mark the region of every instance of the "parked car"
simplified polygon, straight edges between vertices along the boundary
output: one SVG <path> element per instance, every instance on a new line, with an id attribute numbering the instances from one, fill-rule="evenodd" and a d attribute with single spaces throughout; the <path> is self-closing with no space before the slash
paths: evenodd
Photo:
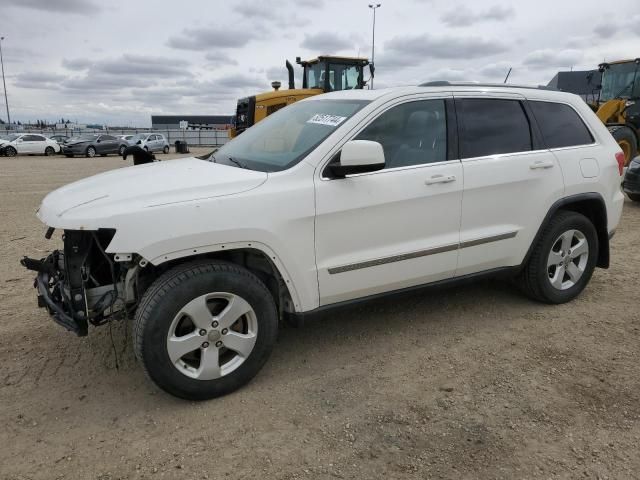
<path id="1" fill-rule="evenodd" d="M 117 154 L 122 155 L 128 144 L 126 141 L 119 139 L 114 136 L 106 134 L 87 134 L 71 138 L 63 144 L 62 149 L 63 154 L 68 157 L 72 157 L 76 155 L 80 155 L 88 157 L 94 157 L 97 155 L 105 156 L 109 154 Z"/>
<path id="2" fill-rule="evenodd" d="M 166 154 L 170 151 L 169 143 L 168 142 L 163 134 L 153 133 L 140 133 L 142 134 L 137 134 L 128 141 L 132 145 L 137 145 L 146 150 L 152 152 L 161 151 Z"/>
<path id="3" fill-rule="evenodd" d="M 20 154 L 25 154 L 52 155 L 60 151 L 60 147 L 57 142 L 51 140 L 40 134 L 22 133 L 9 134 L 5 139 L 0 139 L 0 147 L 6 156 L 14 156 Z"/>
<path id="4" fill-rule="evenodd" d="M 118 135 L 117 137 L 125 141 L 130 145 L 131 145 L 130 141 L 134 136 L 133 134 L 129 134 L 127 135 Z"/>
<path id="5" fill-rule="evenodd" d="M 51 138 L 50 139 L 55 141 L 60 145 L 62 144 L 70 138 L 69 136 L 60 134 L 55 134 L 57 135 L 52 135 L 47 138 Z"/>
<path id="6" fill-rule="evenodd" d="M 640 156 L 639 156 L 632 160 L 627 169 L 624 179 L 623 186 L 623 190 L 632 201 L 636 202 L 640 202 Z"/>
<path id="7" fill-rule="evenodd" d="M 515 277 L 525 293 L 541 303 L 558 304 L 572 300 L 584 290 L 596 267 L 609 268 L 609 244 L 621 216 L 624 199 L 620 186 L 625 156 L 605 126 L 578 96 L 562 92 L 504 85 L 460 85 L 443 82 L 439 85 L 335 92 L 299 101 L 267 117 L 205 159 L 190 158 L 120 169 L 73 183 L 47 195 L 36 214 L 47 227 L 63 230 L 64 247 L 42 260 L 24 259 L 22 264 L 35 271 L 40 305 L 46 306 L 55 321 L 78 334 L 86 336 L 89 324 L 100 325 L 134 310 L 134 349 L 149 377 L 166 392 L 188 399 L 205 399 L 229 393 L 249 381 L 262 368 L 275 344 L 280 317 L 296 318 L 420 286 L 447 284 L 498 275 Z"/>

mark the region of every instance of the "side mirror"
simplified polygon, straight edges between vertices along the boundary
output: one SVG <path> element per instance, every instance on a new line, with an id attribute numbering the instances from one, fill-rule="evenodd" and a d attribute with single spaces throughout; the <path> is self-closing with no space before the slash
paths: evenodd
<path id="1" fill-rule="evenodd" d="M 353 140 L 346 143 L 342 148 L 341 152 L 331 161 L 327 167 L 327 173 L 330 178 L 343 178 L 348 175 L 371 172 L 381 170 L 385 167 L 385 161 L 384 152 L 381 144 L 377 142 L 365 140 Z"/>
<path id="2" fill-rule="evenodd" d="M 97 139 L 96 142 L 96 143 L 100 143 L 101 141 L 101 139 Z"/>

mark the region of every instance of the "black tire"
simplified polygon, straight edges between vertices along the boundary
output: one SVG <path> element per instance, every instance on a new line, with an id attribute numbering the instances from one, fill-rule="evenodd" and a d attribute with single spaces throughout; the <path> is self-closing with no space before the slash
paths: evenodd
<path id="1" fill-rule="evenodd" d="M 124 151 L 126 150 L 126 146 L 122 145 L 119 148 L 119 154 L 120 156 L 124 156 Z"/>
<path id="2" fill-rule="evenodd" d="M 145 146 L 144 149 L 146 152 L 149 152 L 149 150 L 148 146 Z"/>
<path id="3" fill-rule="evenodd" d="M 95 157 L 96 153 L 96 151 L 95 147 L 91 146 L 89 146 L 86 150 L 86 157 L 91 158 Z"/>
<path id="4" fill-rule="evenodd" d="M 169 146 L 165 146 L 163 149 L 163 153 L 166 154 L 168 154 L 170 150 Z"/>
<path id="5" fill-rule="evenodd" d="M 568 302 L 578 296 L 587 285 L 593 273 L 597 262 L 599 245 L 597 232 L 591 221 L 586 217 L 578 213 L 560 210 L 548 223 L 534 248 L 533 252 L 521 274 L 519 281 L 521 288 L 530 298 L 544 303 L 557 304 Z M 560 235 L 570 230 L 577 230 L 583 234 L 586 239 L 589 249 L 585 269 L 578 281 L 572 286 L 564 290 L 560 290 L 552 285 L 549 276 L 550 272 L 547 262 L 552 249 Z"/>
<path id="6" fill-rule="evenodd" d="M 190 400 L 205 400 L 230 393 L 250 381 L 264 365 L 274 346 L 278 331 L 278 317 L 274 299 L 264 284 L 252 273 L 238 265 L 221 261 L 194 261 L 176 267 L 163 274 L 145 291 L 135 315 L 133 340 L 136 357 L 140 360 L 147 375 L 158 387 L 175 396 Z M 167 342 L 172 323 L 182 308 L 194 299 L 212 292 L 229 292 L 246 300 L 254 311 L 257 322 L 257 333 L 255 343 L 250 353 L 236 369 L 221 377 L 211 380 L 200 380 L 188 377 L 175 366 L 169 357 Z"/>
<path id="7" fill-rule="evenodd" d="M 45 148 L 44 155 L 47 156 L 51 156 L 55 154 L 55 151 L 53 147 L 48 146 L 48 147 Z"/>
<path id="8" fill-rule="evenodd" d="M 638 154 L 638 142 L 633 132 L 627 127 L 620 127 L 613 131 L 612 135 L 621 147 L 625 155 L 625 168 Z"/>
<path id="9" fill-rule="evenodd" d="M 640 194 L 635 194 L 627 193 L 628 197 L 634 202 L 640 202 Z"/>
<path id="10" fill-rule="evenodd" d="M 5 149 L 5 155 L 8 157 L 12 157 L 17 155 L 17 151 L 14 147 L 10 146 L 7 146 Z"/>

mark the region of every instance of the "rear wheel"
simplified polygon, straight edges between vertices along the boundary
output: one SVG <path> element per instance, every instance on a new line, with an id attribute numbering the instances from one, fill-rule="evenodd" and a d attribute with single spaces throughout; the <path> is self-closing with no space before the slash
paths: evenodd
<path id="1" fill-rule="evenodd" d="M 169 146 L 165 146 L 163 149 L 163 153 L 166 154 L 168 154 L 170 150 Z"/>
<path id="2" fill-rule="evenodd" d="M 265 363 L 276 340 L 278 325 L 277 312 L 273 298 L 263 283 L 249 271 L 232 263 L 213 261 L 198 261 L 179 266 L 165 273 L 152 284 L 144 295 L 136 313 L 134 332 L 135 352 L 150 379 L 168 393 L 190 400 L 204 400 L 232 392 L 252 379 Z"/>
<path id="3" fill-rule="evenodd" d="M 625 159 L 624 167 L 628 166 L 632 159 L 638 155 L 638 146 L 636 138 L 633 132 L 627 127 L 620 127 L 613 131 L 612 135 L 624 153 Z"/>
<path id="4" fill-rule="evenodd" d="M 568 302 L 581 293 L 589 281 L 597 263 L 599 245 L 596 229 L 589 219 L 578 213 L 567 211 L 560 211 L 552 219 L 546 227 L 521 275 L 521 285 L 525 293 L 533 299 L 546 303 L 556 304 Z"/>
<path id="5" fill-rule="evenodd" d="M 90 158 L 91 158 L 95 157 L 96 153 L 96 151 L 95 147 L 91 146 L 89 146 L 86 151 L 86 156 Z"/>
<path id="6" fill-rule="evenodd" d="M 46 147 L 44 152 L 45 156 L 50 156 L 55 154 L 55 151 L 53 147 L 47 146 L 49 147 Z"/>
<path id="7" fill-rule="evenodd" d="M 124 156 L 124 154 L 126 147 L 123 145 L 119 147 L 119 154 L 120 156 Z"/>
<path id="8" fill-rule="evenodd" d="M 9 146 L 5 148 L 5 155 L 8 157 L 12 157 L 17 155 L 17 151 L 14 147 L 10 146 Z"/>

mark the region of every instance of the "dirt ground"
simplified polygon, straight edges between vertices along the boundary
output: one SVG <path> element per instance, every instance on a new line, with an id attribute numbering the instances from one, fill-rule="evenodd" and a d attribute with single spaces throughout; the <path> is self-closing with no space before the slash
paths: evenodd
<path id="1" fill-rule="evenodd" d="M 640 311 L 638 297 L 640 282 L 640 206 L 626 201 L 622 222 L 613 241 L 611 270 L 598 270 L 582 297 L 561 307 L 541 305 L 525 299 L 510 284 L 494 281 L 380 301 L 322 317 L 300 329 L 282 327 L 275 352 L 260 374 L 246 387 L 227 397 L 203 403 L 184 402 L 162 393 L 145 378 L 131 351 L 131 326 L 123 323 L 91 330 L 88 337 L 78 338 L 55 325 L 37 305 L 32 276 L 17 263 L 22 255 L 40 256 L 57 246 L 58 240 L 44 240 L 45 229 L 33 215 L 42 197 L 52 189 L 85 176 L 126 165 L 120 158 L 0 157 L 0 319 L 0 479 L 272 478 L 277 479 L 420 478 L 481 479 L 617 479 L 640 478 Z"/>

